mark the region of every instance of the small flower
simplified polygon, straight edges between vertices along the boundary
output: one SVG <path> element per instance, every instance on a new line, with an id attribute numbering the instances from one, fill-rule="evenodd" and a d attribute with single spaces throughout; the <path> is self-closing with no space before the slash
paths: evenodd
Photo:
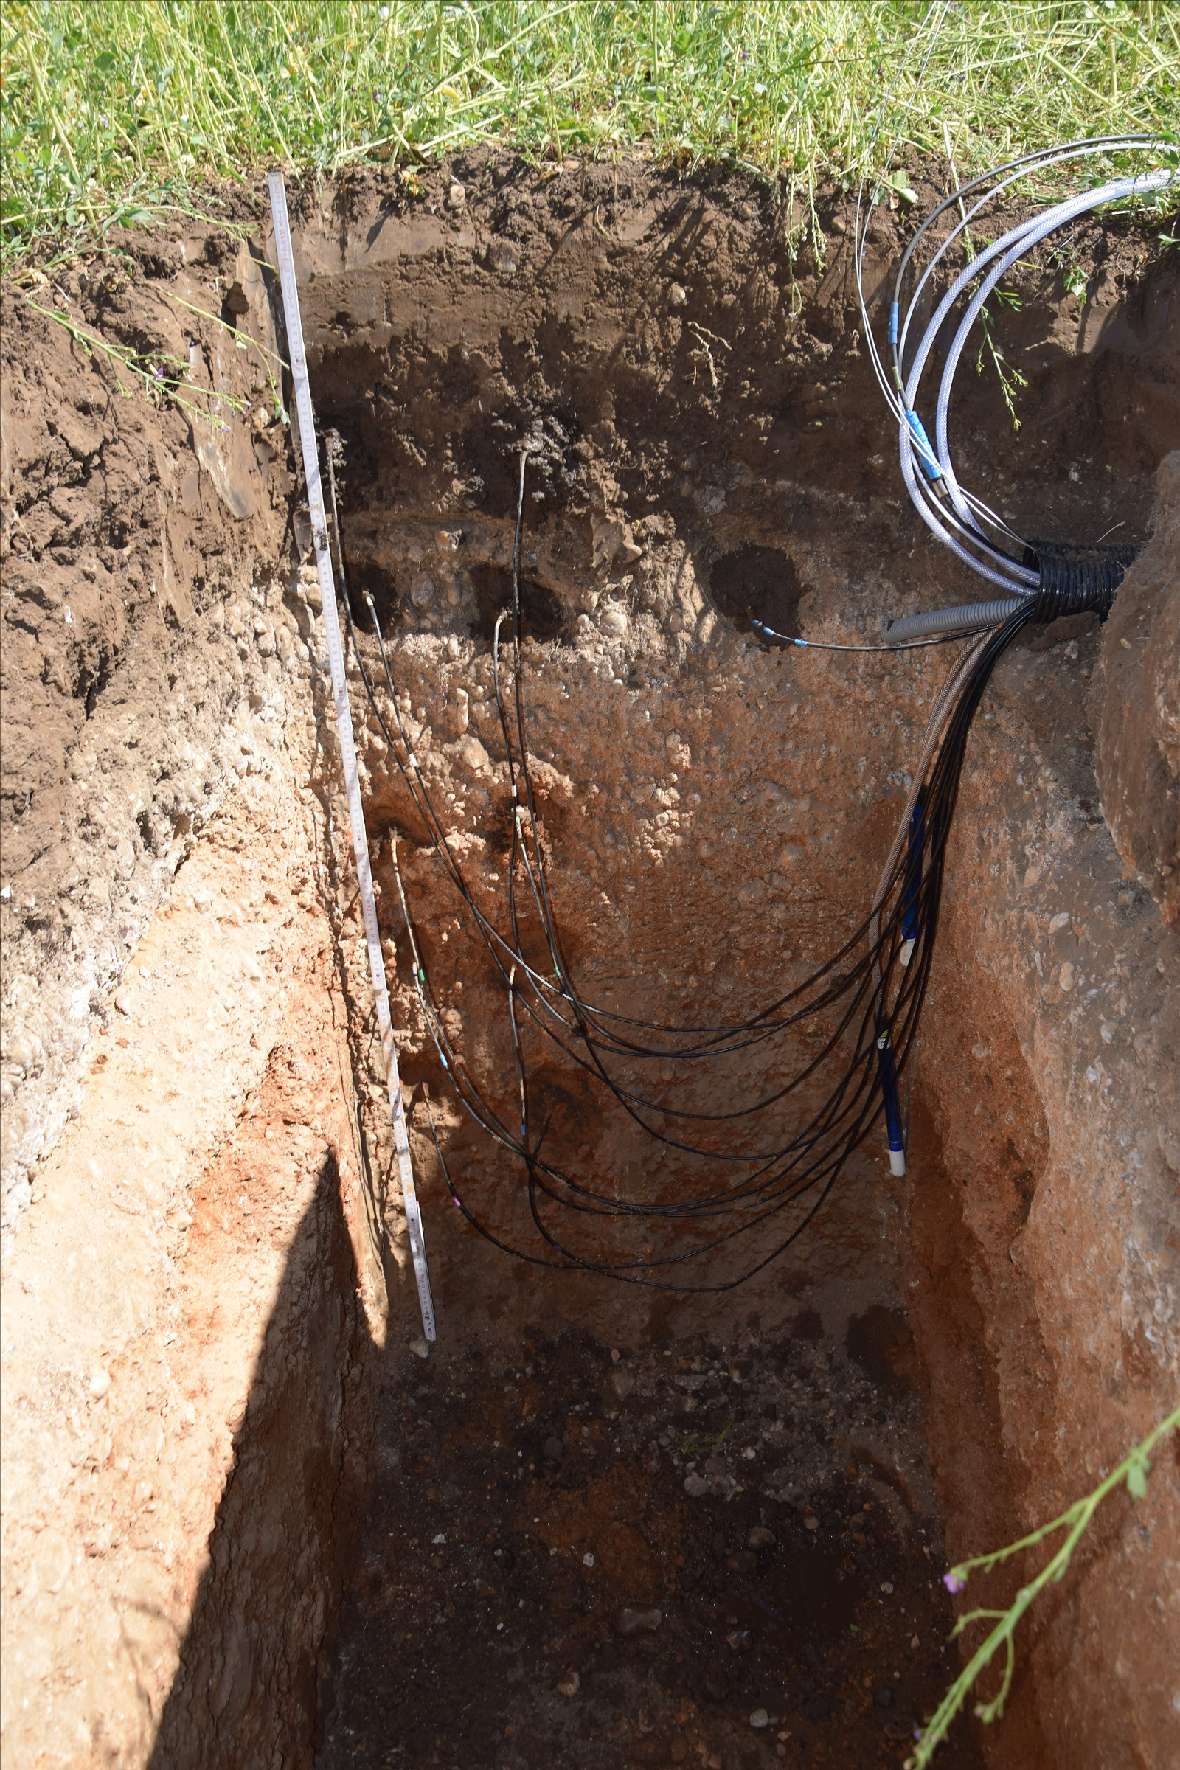
<path id="1" fill-rule="evenodd" d="M 943 1583 L 946 1590 L 952 1594 L 957 1594 L 965 1588 L 966 1580 L 957 1570 L 952 1570 L 943 1575 Z"/>

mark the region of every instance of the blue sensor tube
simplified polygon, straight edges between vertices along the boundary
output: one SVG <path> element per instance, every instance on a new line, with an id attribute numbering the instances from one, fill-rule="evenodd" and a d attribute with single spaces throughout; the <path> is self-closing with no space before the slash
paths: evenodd
<path id="1" fill-rule="evenodd" d="M 889 1034 L 887 1028 L 877 1037 L 877 1056 L 879 1077 L 882 1088 L 891 1173 L 899 1178 L 906 1174 L 905 1146 L 895 1061 Z"/>
<path id="2" fill-rule="evenodd" d="M 943 478 L 943 471 L 932 447 L 922 421 L 915 410 L 906 408 L 905 416 L 911 431 L 919 445 L 918 454 L 919 462 L 928 479 L 934 482 Z"/>
<path id="3" fill-rule="evenodd" d="M 901 902 L 901 930 L 903 938 L 900 954 L 900 962 L 903 967 L 909 964 L 920 932 L 919 901 L 922 876 L 924 838 L 925 788 L 919 791 L 910 819 L 905 880 Z"/>

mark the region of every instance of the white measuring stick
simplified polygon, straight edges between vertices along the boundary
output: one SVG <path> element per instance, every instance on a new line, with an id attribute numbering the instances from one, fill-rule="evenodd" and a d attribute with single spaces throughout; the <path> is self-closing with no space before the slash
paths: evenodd
<path id="1" fill-rule="evenodd" d="M 374 894 L 343 651 L 293 255 L 284 181 L 281 172 L 271 171 L 268 183 L 296 408 L 340 746 L 374 998 L 384 1057 L 402 1196 L 425 1338 L 435 1342 L 436 1330 L 420 1209 L 417 1199 L 401 1093 L 400 1078 Z"/>

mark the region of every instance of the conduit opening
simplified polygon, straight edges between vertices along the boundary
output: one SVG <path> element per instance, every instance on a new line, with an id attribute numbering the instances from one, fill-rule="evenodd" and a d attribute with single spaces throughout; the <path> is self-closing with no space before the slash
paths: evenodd
<path id="1" fill-rule="evenodd" d="M 472 636 L 486 644 L 492 640 L 497 619 L 505 610 L 511 607 L 513 590 L 511 569 L 493 564 L 483 564 L 472 567 L 470 574 L 476 602 L 476 617 L 471 626 Z M 529 637 L 544 640 L 557 638 L 563 631 L 565 618 L 561 599 L 545 586 L 527 578 L 521 578 L 520 585 L 522 632 Z"/>
<path id="2" fill-rule="evenodd" d="M 372 632 L 373 622 L 367 601 L 371 597 L 382 631 L 395 632 L 403 622 L 403 593 L 395 575 L 379 563 L 369 558 L 346 558 L 348 583 L 352 592 L 353 618 L 362 629 Z"/>
<path id="3" fill-rule="evenodd" d="M 792 634 L 798 631 L 800 591 L 797 572 L 789 555 L 776 548 L 747 544 L 718 558 L 712 564 L 709 577 L 712 599 L 719 612 L 732 621 L 739 632 L 752 632 L 752 620 L 759 620 L 777 631 Z"/>
<path id="4" fill-rule="evenodd" d="M 395 1006 L 443 1340 L 429 1365 L 393 1356 L 367 1534 L 326 1702 L 321 1763 L 497 1764 L 776 1763 L 894 1764 L 946 1678 L 940 1527 L 920 1392 L 931 1380 L 972 1400 L 932 1432 L 944 1479 L 983 1481 L 998 1522 L 1008 1498 L 993 1454 L 998 1395 L 970 1349 L 988 1335 L 964 1261 L 964 1186 L 987 1188 L 996 1236 L 1024 1225 L 1046 1157 L 1046 1118 L 1023 1052 L 1024 1031 L 986 1003 L 987 964 L 971 948 L 977 900 L 941 954 L 913 1116 L 916 1187 L 889 1181 L 879 1139 L 868 1142 L 805 1238 L 746 1288 L 718 1298 L 673 1298 L 513 1263 L 478 1239 L 448 1201 L 433 1148 L 429 1111 L 454 1179 L 498 1234 L 531 1242 L 523 1175 L 458 1108 L 441 1077 L 415 991 L 389 846 L 395 835 L 419 944 L 450 1033 L 506 1111 L 515 1082 L 502 990 L 409 800 L 357 680 L 355 698 L 385 930 L 398 961 Z M 750 640 L 751 621 L 848 642 L 875 640 L 888 613 L 947 601 L 954 568 L 923 543 L 898 491 L 893 441 L 844 318 L 822 300 L 796 320 L 722 248 L 669 269 L 659 257 L 668 219 L 657 200 L 636 210 L 634 247 L 609 251 L 586 229 L 548 260 L 545 206 L 521 211 L 513 252 L 498 255 L 440 216 L 435 247 L 377 255 L 320 245 L 304 299 L 318 412 L 341 435 L 344 544 L 364 548 L 405 591 L 387 628 L 397 692 L 424 774 L 481 903 L 503 921 L 512 804 L 489 655 L 496 615 L 508 607 L 518 451 L 530 450 L 521 565 L 529 730 L 540 828 L 567 950 L 594 1000 L 653 1019 L 724 1021 L 834 948 L 863 912 L 944 662 L 937 652 L 887 660 L 768 653 Z M 1007 504 L 1095 539 L 1113 519 L 1143 525 L 1167 424 L 1151 390 L 1176 276 L 1155 266 L 1130 296 L 1068 331 L 1051 275 L 1025 292 L 1012 346 L 1028 364 L 1019 473 L 996 391 L 982 374 L 961 395 L 974 477 L 1004 482 Z M 581 1171 L 677 1197 L 690 1162 L 652 1142 L 526 1028 L 547 1151 Z M 655 1084 L 697 1109 L 775 1083 L 772 1060 L 686 1079 L 655 1067 Z M 942 1152 L 943 1114 L 973 1062 L 973 1100 L 993 1110 L 970 1177 Z M 748 244 L 747 223 L 699 200 L 719 240 Z M 359 642 L 374 681 L 380 662 L 367 634 Z M 1078 435 L 1079 399 L 1096 420 Z M 978 1761 L 965 1733 L 956 1761 Z"/>

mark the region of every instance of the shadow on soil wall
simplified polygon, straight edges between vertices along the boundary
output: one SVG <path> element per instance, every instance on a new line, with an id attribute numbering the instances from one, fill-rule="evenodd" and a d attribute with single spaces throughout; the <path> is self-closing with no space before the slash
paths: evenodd
<path id="1" fill-rule="evenodd" d="M 235 1458 L 209 1543 L 209 1556 L 149 1764 L 153 1770 L 240 1770 L 242 1766 L 305 1765 L 312 1761 L 319 1689 L 339 1591 L 352 1544 L 364 1471 L 353 1415 L 362 1403 L 372 1345 L 357 1296 L 357 1269 L 341 1201 L 338 1164 L 330 1154 L 293 1240 L 256 1368 L 245 1416 L 235 1438 Z"/>

